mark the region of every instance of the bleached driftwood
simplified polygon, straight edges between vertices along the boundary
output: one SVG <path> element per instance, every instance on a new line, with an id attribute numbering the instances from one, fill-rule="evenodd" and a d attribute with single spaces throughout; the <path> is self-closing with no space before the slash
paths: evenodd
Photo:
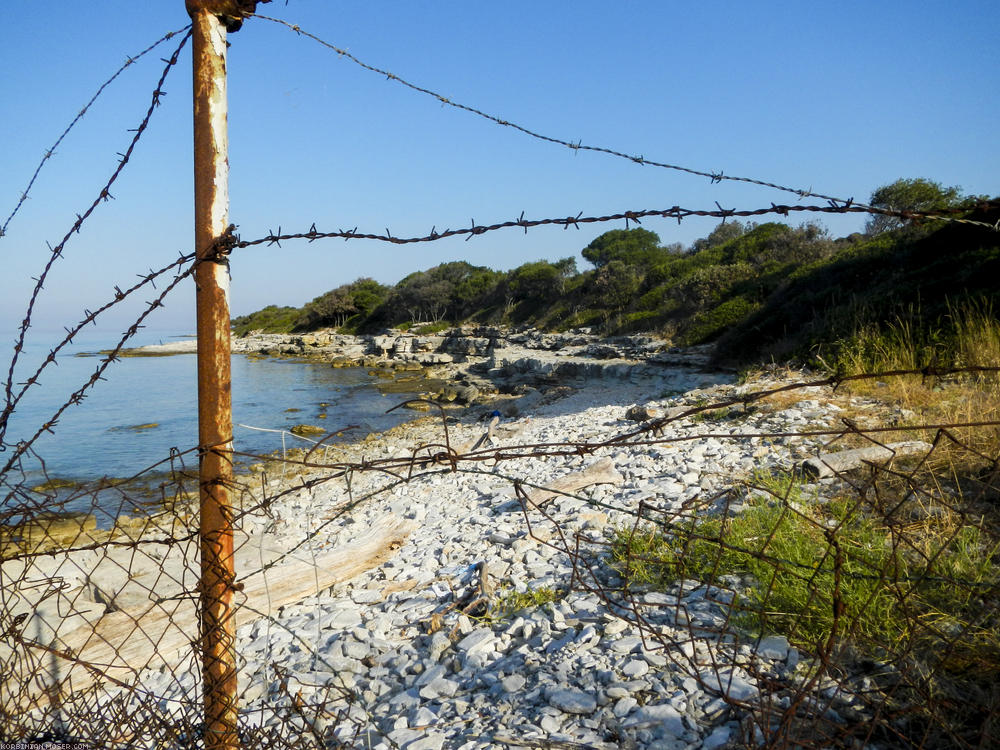
<path id="1" fill-rule="evenodd" d="M 560 494 L 570 494 L 585 487 L 598 484 L 621 484 L 625 478 L 616 470 L 611 458 L 603 458 L 584 469 L 558 478 L 546 484 L 545 488 L 531 490 L 526 493 L 531 503 L 535 505 L 542 505 Z"/>
<path id="2" fill-rule="evenodd" d="M 924 441 L 906 441 L 889 444 L 885 446 L 875 445 L 833 453 L 824 454 L 803 461 L 802 470 L 817 480 L 860 467 L 867 463 L 884 463 L 898 457 L 929 453 L 933 447 Z"/>
<path id="3" fill-rule="evenodd" d="M 86 664 L 98 665 L 100 673 L 128 683 L 143 669 L 161 667 L 174 668 L 195 654 L 193 643 L 199 633 L 197 595 L 157 602 L 107 613 L 94 625 L 85 624 L 64 632 L 59 627 L 49 655 L 35 664 L 34 674 L 11 675 L 2 690 L 4 702 L 15 702 L 23 707 L 47 705 L 55 692 L 66 694 L 84 689 L 99 678 Z M 258 570 L 237 579 L 243 589 L 235 595 L 235 626 L 240 627 L 279 608 L 320 592 L 377 566 L 389 559 L 413 531 L 415 523 L 390 516 L 356 540 L 306 560 L 294 560 L 276 565 L 265 571 Z M 26 641 L 31 639 L 31 633 L 25 633 Z"/>

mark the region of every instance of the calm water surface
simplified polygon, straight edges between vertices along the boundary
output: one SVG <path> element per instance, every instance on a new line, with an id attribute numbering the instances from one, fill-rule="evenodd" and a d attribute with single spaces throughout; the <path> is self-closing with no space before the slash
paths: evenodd
<path id="1" fill-rule="evenodd" d="M 185 450 L 197 444 L 197 403 L 196 356 L 188 354 L 159 357 L 131 357 L 112 364 L 81 405 L 70 407 L 59 420 L 53 435 L 45 434 L 34 444 L 49 476 L 79 480 L 131 476 L 169 456 L 172 448 Z M 363 368 L 335 369 L 326 364 L 279 359 L 258 359 L 234 354 L 232 361 L 234 423 L 284 431 L 299 423 L 319 425 L 331 432 L 355 424 L 361 428 L 344 434 L 358 439 L 373 431 L 384 430 L 414 416 L 402 408 L 386 416 L 385 411 L 406 397 L 401 395 L 382 396 L 373 385 L 375 381 Z M 68 354 L 59 357 L 58 366 L 50 366 L 40 378 L 41 385 L 30 389 L 10 420 L 5 441 L 8 446 L 31 436 L 90 376 L 101 362 L 97 356 L 73 356 L 109 347 L 111 342 L 90 337 L 70 345 Z M 282 449 L 282 436 L 236 426 L 235 450 L 262 454 Z M 14 381 L 24 381 L 59 338 L 34 336 L 24 353 L 25 365 L 17 368 Z M 136 345 L 168 341 L 172 337 L 148 333 Z M 43 476 L 38 461 L 28 461 L 25 467 L 33 478 Z M 5 383 L 11 349 L 8 344 L 1 359 Z M 286 435 L 287 447 L 301 447 L 308 444 Z M 184 457 L 189 467 L 198 465 L 195 456 Z M 136 425 L 157 425 L 138 430 Z M 5 463 L 10 450 L 0 458 Z"/>

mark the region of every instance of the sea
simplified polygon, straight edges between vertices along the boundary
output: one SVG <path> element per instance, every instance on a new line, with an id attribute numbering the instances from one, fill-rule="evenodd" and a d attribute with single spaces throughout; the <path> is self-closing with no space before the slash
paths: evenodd
<path id="1" fill-rule="evenodd" d="M 106 478 L 129 478 L 169 458 L 173 450 L 185 452 L 198 444 L 196 354 L 179 354 L 166 356 L 124 357 L 112 364 L 80 403 L 67 408 L 50 431 L 40 436 L 17 468 L 0 477 L 0 497 L 9 496 L 11 486 L 35 487 L 45 482 L 73 487 Z M 405 409 L 386 412 L 407 398 L 406 394 L 383 395 L 376 387 L 377 379 L 361 368 L 338 368 L 317 361 L 232 355 L 234 449 L 239 453 L 266 455 L 312 445 L 287 431 L 299 424 L 319 425 L 332 434 L 332 441 L 361 439 L 370 433 L 385 430 L 415 416 Z M 99 352 L 113 347 L 117 342 L 102 334 L 81 332 L 58 356 L 57 364 L 46 367 L 35 386 L 28 389 L 8 421 L 0 468 L 7 464 L 14 445 L 33 436 L 91 376 L 102 361 Z M 15 393 L 62 337 L 57 333 L 31 332 L 15 372 Z M 142 332 L 129 346 L 162 343 L 184 338 L 185 334 Z M 1 341 L 11 341 L 0 354 L 4 384 L 9 366 L 15 333 L 8 333 Z M 187 469 L 197 470 L 197 456 L 192 451 L 181 458 Z M 253 458 L 237 458 L 237 470 L 253 462 Z M 161 463 L 158 472 L 170 467 Z"/>

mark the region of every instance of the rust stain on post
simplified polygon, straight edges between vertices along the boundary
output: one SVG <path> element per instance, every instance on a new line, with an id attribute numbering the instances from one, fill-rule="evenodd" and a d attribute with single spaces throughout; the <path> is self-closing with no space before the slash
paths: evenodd
<path id="1" fill-rule="evenodd" d="M 234 750 L 238 749 L 235 647 L 233 538 L 231 492 L 232 476 L 231 356 L 228 259 L 216 252 L 215 241 L 227 231 L 228 218 L 227 98 L 226 93 L 226 28 L 223 21 L 201 2 L 186 0 L 193 27 L 195 244 L 200 262 L 195 274 L 197 315 L 200 476 L 201 588 L 201 636 L 205 722 L 205 746 L 207 750 Z"/>

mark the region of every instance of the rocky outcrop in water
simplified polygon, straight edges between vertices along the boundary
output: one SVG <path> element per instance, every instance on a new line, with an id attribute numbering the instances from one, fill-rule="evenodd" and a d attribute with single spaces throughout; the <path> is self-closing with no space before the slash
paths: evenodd
<path id="1" fill-rule="evenodd" d="M 459 327 L 437 334 L 426 335 L 394 330 L 375 335 L 350 336 L 323 331 L 303 335 L 253 334 L 233 340 L 234 351 L 254 354 L 320 357 L 342 366 L 389 367 L 398 369 L 405 363 L 416 363 L 423 366 L 456 365 L 476 373 L 510 377 L 523 376 L 567 378 L 630 377 L 637 367 L 672 365 L 706 366 L 708 354 L 703 347 L 681 350 L 669 348 L 666 342 L 648 334 L 603 338 L 592 334 L 588 328 L 559 333 L 547 333 L 532 329 L 508 329 L 496 327 Z"/>

